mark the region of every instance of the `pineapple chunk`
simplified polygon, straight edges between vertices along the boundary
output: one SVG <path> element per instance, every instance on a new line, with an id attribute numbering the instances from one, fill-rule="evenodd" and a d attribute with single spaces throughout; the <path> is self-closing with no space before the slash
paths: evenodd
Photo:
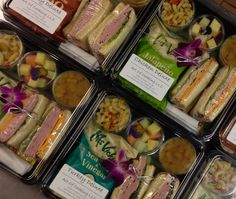
<path id="1" fill-rule="evenodd" d="M 35 88 L 38 86 L 38 81 L 36 80 L 34 80 L 30 78 L 27 84 L 28 84 L 28 86 Z"/>
<path id="2" fill-rule="evenodd" d="M 149 139 L 150 137 L 146 132 L 144 133 L 143 134 L 140 139 L 142 140 L 140 141 L 147 142 Z"/>
<path id="3" fill-rule="evenodd" d="M 158 146 L 159 142 L 157 140 L 153 140 L 149 139 L 147 143 L 148 150 L 150 151 L 154 149 Z"/>
<path id="4" fill-rule="evenodd" d="M 36 81 L 38 81 L 37 86 L 37 87 L 41 88 L 44 88 L 47 84 L 47 80 L 42 78 L 40 78 Z"/>
<path id="5" fill-rule="evenodd" d="M 46 70 L 53 71 L 57 70 L 56 69 L 56 63 L 53 61 L 46 59 L 46 60 L 43 66 Z"/>
<path id="6" fill-rule="evenodd" d="M 150 122 L 148 118 L 145 118 L 143 119 L 139 122 L 141 126 L 145 129 L 150 125 Z"/>
<path id="7" fill-rule="evenodd" d="M 146 148 L 147 144 L 139 139 L 137 139 L 133 147 L 139 152 L 142 153 L 140 152 L 144 152 L 145 148 Z"/>
<path id="8" fill-rule="evenodd" d="M 20 75 L 26 76 L 24 75 L 30 75 L 31 66 L 28 64 L 21 64 L 19 68 L 19 71 Z"/>
<path id="9" fill-rule="evenodd" d="M 36 63 L 37 64 L 43 66 L 45 62 L 46 58 L 46 54 L 42 52 L 37 52 L 35 61 Z"/>
<path id="10" fill-rule="evenodd" d="M 213 38 L 207 41 L 207 43 L 208 47 L 211 48 L 215 48 L 217 45 L 214 38 Z"/>
<path id="11" fill-rule="evenodd" d="M 203 17 L 199 23 L 202 28 L 206 28 L 210 23 L 210 19 L 209 19 L 205 17 Z"/>
<path id="12" fill-rule="evenodd" d="M 200 33 L 201 27 L 201 26 L 197 23 L 193 25 L 192 30 L 192 35 L 195 36 L 196 36 Z"/>
<path id="13" fill-rule="evenodd" d="M 147 130 L 149 135 L 151 139 L 157 139 L 161 137 L 161 129 L 160 125 L 155 122 L 152 123 L 152 124 L 147 127 Z"/>
<path id="14" fill-rule="evenodd" d="M 213 19 L 213 20 L 210 25 L 211 30 L 212 28 L 212 33 L 213 37 L 217 36 L 218 35 L 220 31 L 221 25 L 216 19 Z"/>
<path id="15" fill-rule="evenodd" d="M 4 63 L 4 57 L 2 53 L 0 51 L 0 65 L 3 65 Z"/>

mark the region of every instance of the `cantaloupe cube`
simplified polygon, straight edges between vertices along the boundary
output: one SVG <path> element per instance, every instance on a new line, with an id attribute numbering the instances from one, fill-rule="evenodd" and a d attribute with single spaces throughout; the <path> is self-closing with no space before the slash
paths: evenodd
<path id="1" fill-rule="evenodd" d="M 47 70 L 51 71 L 55 71 L 56 69 L 56 65 L 55 61 L 50 60 L 46 59 L 44 64 L 43 67 Z"/>
<path id="2" fill-rule="evenodd" d="M 25 75 L 30 75 L 31 65 L 27 64 L 21 64 L 19 67 L 19 71 L 20 75 L 27 76 Z"/>
<path id="3" fill-rule="evenodd" d="M 127 136 L 127 140 L 128 142 L 132 147 L 134 145 L 137 139 L 130 134 Z"/>
<path id="4" fill-rule="evenodd" d="M 215 48 L 217 45 L 214 38 L 213 38 L 207 41 L 207 43 L 208 47 L 211 48 Z"/>
<path id="5" fill-rule="evenodd" d="M 210 19 L 206 18 L 208 17 L 203 17 L 199 23 L 202 28 L 206 28 L 209 24 L 210 23 Z"/>
<path id="6" fill-rule="evenodd" d="M 55 77 L 55 71 L 48 71 L 47 76 L 47 78 L 52 79 L 56 78 Z"/>
<path id="7" fill-rule="evenodd" d="M 43 66 L 45 62 L 46 58 L 46 54 L 42 52 L 37 52 L 35 61 L 36 63 L 37 64 Z"/>
<path id="8" fill-rule="evenodd" d="M 147 131 L 151 139 L 157 139 L 161 137 L 161 126 L 155 122 L 152 123 L 152 124 L 147 127 Z"/>
<path id="9" fill-rule="evenodd" d="M 210 26 L 212 30 L 212 34 L 214 37 L 219 34 L 221 26 L 220 22 L 216 19 L 213 19 L 213 20 L 210 25 Z"/>
<path id="10" fill-rule="evenodd" d="M 201 27 L 197 22 L 196 24 L 194 24 L 191 31 L 192 31 L 192 35 L 195 36 L 196 36 L 200 33 Z"/>

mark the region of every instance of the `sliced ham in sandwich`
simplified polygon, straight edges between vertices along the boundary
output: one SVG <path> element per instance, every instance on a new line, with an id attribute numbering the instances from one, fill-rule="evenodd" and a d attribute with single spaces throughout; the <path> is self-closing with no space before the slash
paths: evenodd
<path id="1" fill-rule="evenodd" d="M 113 53 L 114 51 L 118 49 L 118 48 L 125 39 L 135 24 L 137 20 L 137 18 L 134 9 L 127 4 L 127 5 L 122 2 L 115 7 L 115 8 L 112 12 L 112 13 L 108 15 L 96 29 L 92 31 L 88 38 L 89 46 L 92 53 L 93 53 L 100 63 L 102 63 L 109 53 Z"/>
<path id="2" fill-rule="evenodd" d="M 67 39 L 71 41 L 77 45 L 81 48 L 87 51 L 89 51 L 88 42 L 88 36 L 91 32 L 92 30 L 96 28 L 103 19 L 109 14 L 112 9 L 112 3 L 108 0 L 82 0 L 82 1 L 78 9 L 71 22 L 64 28 L 63 32 Z"/>

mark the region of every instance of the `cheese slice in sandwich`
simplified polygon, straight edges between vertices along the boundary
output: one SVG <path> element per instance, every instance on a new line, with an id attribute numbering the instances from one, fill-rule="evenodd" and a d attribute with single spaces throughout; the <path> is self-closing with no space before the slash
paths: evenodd
<path id="1" fill-rule="evenodd" d="M 64 29 L 63 32 L 67 39 L 73 42 L 78 46 L 87 51 L 89 51 L 88 42 L 88 36 L 91 32 L 92 30 L 96 28 L 103 19 L 109 14 L 112 9 L 113 6 L 110 0 L 82 0 L 82 1 L 80 5 L 77 10 L 77 11 L 72 20 Z"/>
<path id="2" fill-rule="evenodd" d="M 91 52 L 93 53 L 98 60 L 99 63 L 102 63 L 109 53 L 113 53 L 114 51 L 118 49 L 118 48 L 125 39 L 135 24 L 137 20 L 137 18 L 134 9 L 128 5 L 125 4 L 121 2 L 115 8 L 110 15 L 108 15 L 96 29 L 92 31 L 88 38 L 88 41 Z"/>
<path id="3" fill-rule="evenodd" d="M 23 101 L 23 109 L 27 112 L 22 112 L 18 113 L 10 112 L 6 113 L 0 122 L 0 141 L 3 142 L 7 141 L 10 137 L 14 135 L 16 132 L 23 124 L 27 118 L 28 117 L 28 113 L 32 113 L 31 112 L 36 105 L 38 101 L 38 94 L 29 94 L 29 96 L 25 99 Z"/>
<path id="4" fill-rule="evenodd" d="M 47 115 L 45 119 L 37 130 L 37 131 L 33 137 L 29 144 L 24 152 L 24 155 L 27 157 L 32 158 L 36 158 L 36 154 L 39 147 L 40 147 L 51 132 L 55 126 L 58 120 L 61 113 L 61 109 L 55 105 L 56 106 L 53 106 L 49 113 Z"/>
<path id="5" fill-rule="evenodd" d="M 218 72 L 215 77 L 213 81 L 209 86 L 202 94 L 200 98 L 195 106 L 191 112 L 192 116 L 201 121 L 208 122 L 212 122 L 220 113 L 229 101 L 230 99 L 233 95 L 236 90 L 236 67 L 223 66 Z"/>
<path id="6" fill-rule="evenodd" d="M 65 111 L 61 111 L 57 122 L 55 126 L 47 137 L 46 139 L 40 147 L 38 148 L 37 153 L 37 157 L 39 157 L 41 159 L 47 159 L 58 144 L 66 132 L 67 129 L 69 124 L 66 122 L 68 122 L 71 115 L 71 112 L 68 110 L 63 110 Z"/>
<path id="7" fill-rule="evenodd" d="M 49 103 L 49 99 L 44 96 L 39 94 L 38 97 L 38 101 L 32 112 L 30 117 L 28 116 L 27 120 L 26 120 L 24 125 L 7 141 L 7 145 L 12 146 L 10 147 L 18 148 L 21 143 L 33 130 L 37 124 L 38 122 L 38 118 L 39 120 L 42 116 Z"/>
<path id="8" fill-rule="evenodd" d="M 188 79 L 184 76 L 185 81 L 180 80 L 181 86 L 181 87 L 177 88 L 177 91 L 175 91 L 171 101 L 180 109 L 187 112 L 192 106 L 201 93 L 207 86 L 213 77 L 217 70 L 219 65 L 217 61 L 213 58 L 209 58 L 204 64 L 195 68 L 187 75 Z M 177 86 L 178 87 L 178 83 Z"/>

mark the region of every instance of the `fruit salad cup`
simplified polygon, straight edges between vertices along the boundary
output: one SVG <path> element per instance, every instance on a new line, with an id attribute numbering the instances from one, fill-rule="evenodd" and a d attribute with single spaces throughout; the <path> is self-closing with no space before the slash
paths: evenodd
<path id="1" fill-rule="evenodd" d="M 38 51 L 32 51 L 27 53 L 23 56 L 19 62 L 17 67 L 18 71 L 18 76 L 29 86 L 33 88 L 37 88 L 42 89 L 47 87 L 50 85 L 57 75 L 57 64 L 55 60 L 48 54 L 44 52 Z"/>

